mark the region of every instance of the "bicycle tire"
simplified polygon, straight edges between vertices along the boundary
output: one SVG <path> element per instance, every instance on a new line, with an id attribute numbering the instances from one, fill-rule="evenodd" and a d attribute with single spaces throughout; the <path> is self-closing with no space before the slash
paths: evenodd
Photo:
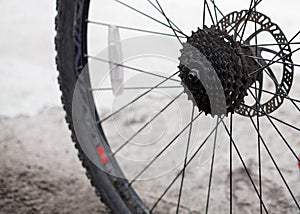
<path id="1" fill-rule="evenodd" d="M 71 136 L 76 148 L 78 151 L 78 156 L 83 166 L 86 170 L 86 174 L 91 183 L 91 185 L 95 187 L 96 194 L 107 207 L 110 212 L 115 213 L 146 213 L 146 208 L 135 193 L 132 188 L 127 187 L 127 180 L 112 176 L 100 169 L 86 156 L 81 147 L 76 136 L 72 118 L 72 103 L 73 95 L 78 76 L 74 62 L 76 53 L 75 48 L 75 36 L 74 32 L 76 27 L 83 20 L 81 19 L 75 21 L 76 6 L 83 4 L 83 8 L 87 9 L 89 5 L 89 1 L 57 0 L 56 5 L 57 15 L 55 19 L 55 28 L 57 33 L 55 39 L 55 46 L 57 53 L 56 59 L 57 69 L 59 72 L 58 80 L 62 94 L 61 98 L 66 115 L 66 121 L 71 132 Z M 105 143 L 99 139 L 100 144 Z M 131 201 L 128 197 L 134 198 Z M 123 197 L 127 197 L 126 201 Z"/>

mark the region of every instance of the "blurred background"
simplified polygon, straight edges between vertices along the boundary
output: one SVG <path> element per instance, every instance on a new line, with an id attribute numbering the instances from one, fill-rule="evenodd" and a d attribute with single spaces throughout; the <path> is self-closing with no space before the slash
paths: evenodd
<path id="1" fill-rule="evenodd" d="M 29 0 L 25 2 L 21 1 L 13 0 L 11 1 L 1 1 L 0 6 L 4 18 L 0 20 L 2 28 L 0 37 L 1 57 L 1 71 L 0 86 L 2 92 L 0 96 L 0 115 L 12 117 L 22 114 L 25 115 L 33 115 L 40 111 L 47 106 L 59 106 L 60 104 L 58 88 L 56 79 L 57 75 L 55 63 L 54 38 L 54 34 L 55 1 L 47 1 Z"/>

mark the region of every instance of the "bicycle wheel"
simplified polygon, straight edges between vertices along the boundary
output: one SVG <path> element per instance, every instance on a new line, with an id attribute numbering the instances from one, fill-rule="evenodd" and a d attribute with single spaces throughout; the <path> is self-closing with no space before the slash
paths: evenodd
<path id="1" fill-rule="evenodd" d="M 123 1 L 57 0 L 56 32 L 57 65 L 59 72 L 59 82 L 67 121 L 87 175 L 100 198 L 113 213 L 186 213 L 279 212 L 298 213 L 300 197 L 299 174 L 297 149 L 299 152 L 299 87 L 297 83 L 299 66 L 297 62 L 300 42 L 296 19 L 295 2 L 291 1 L 284 5 L 289 14 L 277 12 L 283 10 L 283 4 L 259 0 L 252 0 L 247 3 L 234 2 L 237 11 L 231 11 L 230 5 L 211 0 L 200 2 L 137 1 Z"/>

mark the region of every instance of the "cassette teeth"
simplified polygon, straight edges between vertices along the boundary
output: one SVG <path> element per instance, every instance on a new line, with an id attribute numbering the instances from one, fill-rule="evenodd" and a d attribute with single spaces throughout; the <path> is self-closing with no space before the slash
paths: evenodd
<path id="1" fill-rule="evenodd" d="M 184 44 L 182 49 L 180 50 L 181 54 L 179 58 L 180 63 L 178 67 L 180 72 L 179 76 L 182 80 L 182 84 L 184 87 L 184 92 L 188 95 L 188 100 L 192 100 L 194 104 L 199 108 L 199 111 L 203 111 L 206 115 L 211 114 L 211 116 L 221 116 L 225 111 L 226 116 L 229 112 L 233 113 L 239 107 L 247 93 L 246 92 L 250 85 L 254 82 L 254 78 L 250 78 L 248 74 L 248 66 L 247 61 L 243 60 L 238 53 L 242 52 L 242 48 L 240 43 L 235 41 L 232 36 L 230 36 L 225 32 L 214 26 L 210 27 L 204 26 L 204 29 L 199 29 L 190 36 Z M 209 73 L 204 73 L 198 83 L 191 82 L 188 77 L 188 75 L 192 69 L 190 65 L 194 63 L 202 63 L 205 61 L 209 61 L 216 73 L 219 80 L 214 80 Z M 201 82 L 206 78 L 210 78 L 210 81 L 215 81 L 216 84 L 212 84 L 207 86 L 214 96 L 209 96 Z M 218 86 L 217 82 L 221 82 L 223 94 L 216 93 L 221 90 Z M 212 100 L 215 104 L 213 114 L 210 105 Z M 226 101 L 226 109 L 221 109 L 224 105 L 220 102 L 224 102 L 224 96 Z M 194 48 L 197 51 L 193 51 Z"/>

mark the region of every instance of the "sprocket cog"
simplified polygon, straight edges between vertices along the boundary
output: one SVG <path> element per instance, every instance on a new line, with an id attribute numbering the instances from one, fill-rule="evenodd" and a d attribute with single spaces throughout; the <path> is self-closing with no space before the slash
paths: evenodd
<path id="1" fill-rule="evenodd" d="M 198 28 L 197 32 L 192 32 L 192 34 L 183 45 L 179 59 L 180 63 L 178 67 L 180 72 L 179 76 L 182 80 L 182 84 L 189 97 L 199 109 L 199 111 L 204 111 L 206 115 L 211 114 L 212 116 L 233 113 L 235 109 L 237 109 L 247 94 L 247 90 L 251 84 L 255 81 L 255 77 L 250 77 L 248 73 L 250 64 L 251 62 L 253 65 L 253 60 L 246 60 L 240 53 L 246 51 L 239 42 L 235 41 L 232 36 L 229 36 L 226 31 L 222 31 L 213 25 L 211 28 L 205 27 L 202 29 Z M 212 69 L 206 69 L 210 67 Z"/>

